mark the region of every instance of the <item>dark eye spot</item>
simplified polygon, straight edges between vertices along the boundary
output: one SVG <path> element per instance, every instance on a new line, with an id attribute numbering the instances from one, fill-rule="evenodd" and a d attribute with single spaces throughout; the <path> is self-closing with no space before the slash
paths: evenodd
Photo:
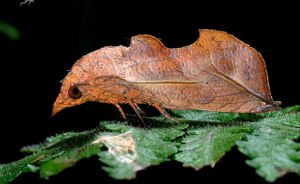
<path id="1" fill-rule="evenodd" d="M 68 91 L 68 94 L 71 98 L 76 99 L 81 98 L 82 94 L 81 92 L 76 85 L 72 86 L 71 86 Z"/>

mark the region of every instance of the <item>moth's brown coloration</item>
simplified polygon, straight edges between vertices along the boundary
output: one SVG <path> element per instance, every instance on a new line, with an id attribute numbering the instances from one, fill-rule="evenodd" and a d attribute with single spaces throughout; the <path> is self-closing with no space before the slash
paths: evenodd
<path id="1" fill-rule="evenodd" d="M 147 103 L 157 108 L 164 115 L 171 120 L 178 121 L 168 115 L 164 108 L 178 110 L 189 110 L 196 109 L 225 112 L 249 113 L 266 112 L 278 109 L 281 103 L 272 99 L 269 88 L 267 72 L 263 58 L 257 51 L 233 36 L 221 31 L 211 30 L 200 30 L 199 38 L 194 44 L 180 48 L 167 48 L 156 38 L 149 35 L 140 35 L 132 37 L 130 47 L 112 46 L 102 48 L 86 55 L 77 61 L 63 81 L 61 91 L 54 104 L 52 115 L 53 115 L 65 108 L 81 104 L 87 101 L 96 101 L 116 105 L 125 120 L 125 115 L 119 104 L 129 103 L 143 122 L 142 114 L 138 104 Z"/>

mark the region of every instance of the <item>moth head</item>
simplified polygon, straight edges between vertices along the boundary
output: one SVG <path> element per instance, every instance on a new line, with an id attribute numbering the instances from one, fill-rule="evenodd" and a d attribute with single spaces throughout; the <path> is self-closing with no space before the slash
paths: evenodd
<path id="1" fill-rule="evenodd" d="M 52 113 L 52 117 L 53 116 L 62 110 L 66 108 L 74 106 L 79 105 L 88 101 L 90 88 L 91 85 L 87 82 L 90 77 L 89 76 L 88 72 L 84 71 L 83 67 L 77 64 L 78 65 L 75 64 L 72 68 L 68 75 L 66 76 L 62 82 L 62 84 L 60 92 L 56 100 L 53 105 Z"/>
<path id="2" fill-rule="evenodd" d="M 96 101 L 106 103 L 108 99 L 103 93 L 104 88 L 110 85 L 107 81 L 111 81 L 110 78 L 101 78 L 101 76 L 110 76 L 114 74 L 114 65 L 111 60 L 104 56 L 108 56 L 110 52 L 111 47 L 107 47 L 95 51 L 88 54 L 84 56 L 76 62 L 73 66 L 71 70 L 68 74 L 63 80 L 61 90 L 53 106 L 52 112 L 52 116 L 53 116 L 60 111 L 66 108 L 78 105 L 84 103 L 88 101 Z M 110 53 L 114 54 L 115 52 Z"/>

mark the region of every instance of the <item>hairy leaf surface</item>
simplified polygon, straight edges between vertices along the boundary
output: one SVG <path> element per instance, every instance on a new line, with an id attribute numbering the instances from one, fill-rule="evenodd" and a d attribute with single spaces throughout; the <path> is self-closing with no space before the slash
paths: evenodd
<path id="1" fill-rule="evenodd" d="M 99 127 L 88 131 L 63 133 L 50 137 L 42 144 L 23 147 L 21 151 L 30 155 L 20 160 L 11 163 L 0 165 L 0 183 L 8 183 L 23 172 L 39 172 L 42 178 L 48 178 L 59 173 L 65 169 L 72 166 L 82 159 L 97 156 L 103 164 L 102 169 L 115 179 L 131 179 L 136 176 L 136 172 L 150 166 L 173 160 L 182 162 L 184 166 L 188 166 L 199 169 L 207 165 L 214 166 L 233 146 L 237 145 L 239 150 L 250 158 L 245 163 L 255 168 L 257 173 L 267 181 L 271 182 L 290 172 L 300 175 L 300 113 L 300 105 L 265 114 L 244 114 L 196 111 L 171 111 L 183 123 L 177 124 L 162 116 L 147 118 L 150 127 L 144 128 L 132 126 L 133 122 L 101 122 Z"/>

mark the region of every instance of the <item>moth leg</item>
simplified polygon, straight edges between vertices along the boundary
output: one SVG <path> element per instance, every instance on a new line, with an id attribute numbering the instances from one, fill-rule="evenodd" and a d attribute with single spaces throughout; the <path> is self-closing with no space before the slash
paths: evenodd
<path id="1" fill-rule="evenodd" d="M 139 105 L 133 102 L 135 106 L 136 106 L 138 110 L 142 115 L 146 116 L 146 112 L 138 106 Z"/>
<path id="2" fill-rule="evenodd" d="M 127 119 L 125 113 L 124 112 L 118 103 L 114 104 L 118 109 L 122 116 L 125 121 Z"/>
<path id="3" fill-rule="evenodd" d="M 132 101 L 130 99 L 129 103 L 136 113 L 144 125 L 145 123 L 144 119 L 139 110 L 139 107 L 136 105 L 138 104 L 136 104 Z"/>
<path id="4" fill-rule="evenodd" d="M 117 107 L 122 116 L 122 117 L 125 121 L 127 119 L 125 113 L 124 112 L 118 103 L 114 103 L 116 102 L 110 100 L 109 102 Z"/>
<path id="5" fill-rule="evenodd" d="M 174 118 L 169 115 L 166 111 L 157 104 L 153 104 L 154 107 L 157 108 L 158 111 L 167 118 L 171 120 L 176 122 L 176 123 L 180 124 L 180 122 Z"/>

